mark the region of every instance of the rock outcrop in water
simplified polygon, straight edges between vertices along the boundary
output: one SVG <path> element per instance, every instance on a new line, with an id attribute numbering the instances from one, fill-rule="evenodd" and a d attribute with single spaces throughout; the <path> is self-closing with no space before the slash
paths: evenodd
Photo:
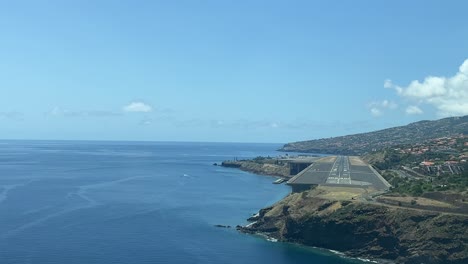
<path id="1" fill-rule="evenodd" d="M 373 259 L 383 259 L 392 260 L 398 263 L 468 263 L 468 216 L 448 214 L 418 210 L 405 209 L 368 203 L 347 201 L 337 201 L 319 198 L 307 192 L 292 194 L 273 206 L 261 210 L 256 218 L 254 223 L 245 227 L 237 227 L 241 231 L 247 233 L 260 233 L 283 241 L 340 251 L 349 256 Z"/>

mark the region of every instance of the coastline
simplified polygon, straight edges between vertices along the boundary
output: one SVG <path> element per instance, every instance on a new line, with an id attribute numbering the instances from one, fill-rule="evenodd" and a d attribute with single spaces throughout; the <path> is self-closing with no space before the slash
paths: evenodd
<path id="1" fill-rule="evenodd" d="M 354 263 L 372 263 L 391 264 L 395 264 L 396 262 L 390 260 L 382 259 L 372 259 L 356 257 L 350 256 L 343 252 L 331 249 L 323 248 L 324 247 L 308 246 L 303 244 L 285 241 L 281 241 L 265 233 L 260 232 L 252 234 L 247 233 L 247 235 L 251 235 L 270 242 L 275 243 L 280 243 L 292 246 L 301 249 L 314 252 L 314 254 L 318 254 L 326 256 L 331 256 L 340 258 L 348 260 Z"/>
<path id="2" fill-rule="evenodd" d="M 220 166 L 228 168 L 233 168 L 238 169 L 249 172 L 259 175 L 272 176 L 280 177 L 286 179 L 291 178 L 289 168 L 286 164 L 276 164 L 275 160 L 271 159 L 266 159 L 258 161 L 252 160 L 245 160 L 223 161 Z"/>
<path id="3" fill-rule="evenodd" d="M 288 197 L 291 193 L 288 194 L 288 195 L 275 202 L 270 206 L 264 208 L 260 208 L 257 213 L 254 214 L 247 218 L 246 219 L 248 224 L 242 226 L 238 225 L 234 228 L 241 233 L 254 236 L 273 243 L 280 243 L 287 244 L 305 249 L 314 251 L 314 253 L 326 255 L 330 255 L 352 261 L 357 261 L 360 263 L 372 263 L 395 264 L 395 262 L 393 261 L 382 259 L 370 259 L 350 256 L 343 252 L 336 250 L 326 248 L 322 247 L 310 246 L 304 244 L 287 241 L 282 241 L 268 234 L 269 233 L 259 232 L 251 233 L 243 231 L 242 229 L 252 227 L 256 224 L 258 219 L 262 216 L 262 212 L 268 210 Z M 242 167 L 241 164 L 246 164 L 247 160 L 241 161 L 223 161 L 221 164 L 217 165 L 228 168 L 233 168 L 252 173 L 257 175 L 268 176 L 273 178 L 277 178 L 277 177 L 289 179 L 291 176 L 278 175 L 274 175 L 270 174 L 265 171 L 261 171 L 258 169 L 253 170 L 249 168 Z"/>
<path id="4" fill-rule="evenodd" d="M 464 237 L 452 230 L 443 230 L 438 227 L 451 226 L 463 233 L 467 228 L 468 218 L 464 216 L 448 215 L 447 214 L 390 207 L 353 200 L 346 201 L 326 198 L 321 197 L 321 192 L 314 189 L 300 193 L 292 193 L 268 207 L 261 209 L 247 220 L 251 223 L 244 226 L 237 226 L 236 229 L 241 232 L 261 237 L 269 241 L 286 243 L 324 250 L 344 258 L 353 259 L 370 263 L 415 263 L 463 263 L 468 259 L 468 255 L 461 243 Z M 439 248 L 440 241 L 447 241 L 448 237 L 454 240 L 445 243 L 443 248 Z M 425 233 L 419 234 L 419 225 Z M 343 247 L 340 243 L 349 244 Z M 455 252 L 454 256 L 447 252 Z M 413 238 L 407 234 L 413 234 Z"/>
<path id="5" fill-rule="evenodd" d="M 375 259 L 359 257 L 349 255 L 344 252 L 332 249 L 322 247 L 312 246 L 307 245 L 295 242 L 287 241 L 282 241 L 274 237 L 267 233 L 263 232 L 259 232 L 251 233 L 243 231 L 244 228 L 250 228 L 258 222 L 254 221 L 242 226 L 239 225 L 235 228 L 240 232 L 249 235 L 255 236 L 270 242 L 277 243 L 277 242 L 290 245 L 308 250 L 312 250 L 316 253 L 326 255 L 330 255 L 352 261 L 357 261 L 360 263 L 372 263 L 391 264 L 395 264 L 396 262 L 391 260 L 385 259 Z"/>
<path id="6" fill-rule="evenodd" d="M 291 194 L 271 207 L 260 210 L 259 219 L 250 225 L 236 227 L 240 232 L 274 238 L 281 242 L 285 242 L 320 248 L 339 252 L 350 258 L 363 259 L 380 263 L 464 263 L 468 259 L 463 242 L 467 227 L 468 220 L 466 216 L 453 215 L 407 209 L 398 209 L 378 205 L 355 202 L 336 201 L 316 197 L 314 193 L 304 192 Z"/>

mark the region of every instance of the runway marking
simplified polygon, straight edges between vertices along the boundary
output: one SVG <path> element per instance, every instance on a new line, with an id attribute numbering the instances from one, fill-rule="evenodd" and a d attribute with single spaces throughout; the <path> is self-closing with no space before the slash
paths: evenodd
<path id="1" fill-rule="evenodd" d="M 358 165 L 354 165 L 353 161 L 355 162 L 357 158 L 353 157 L 353 159 L 347 156 L 336 156 L 333 162 L 326 164 L 318 162 L 316 163 L 306 170 L 295 176 L 287 184 L 319 184 L 334 185 L 359 186 L 373 186 L 378 189 L 382 189 L 380 181 L 385 184 L 386 181 L 381 179 L 381 176 L 368 165 L 364 166 Z M 379 182 L 375 179 L 379 179 Z"/>
<path id="2" fill-rule="evenodd" d="M 349 158 L 346 156 L 338 156 L 335 161 L 330 172 L 326 181 L 326 183 L 333 184 L 347 184 L 352 185 L 351 174 L 349 163 Z"/>

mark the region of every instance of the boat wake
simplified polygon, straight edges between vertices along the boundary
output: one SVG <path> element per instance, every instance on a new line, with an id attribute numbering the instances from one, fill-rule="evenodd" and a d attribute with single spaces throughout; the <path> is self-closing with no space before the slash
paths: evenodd
<path id="1" fill-rule="evenodd" d="M 0 186 L 3 190 L 0 193 L 0 203 L 4 202 L 8 197 L 9 192 L 17 188 L 22 187 L 31 183 L 34 180 L 27 181 L 29 182 L 19 184 L 7 185 Z"/>
<path id="2" fill-rule="evenodd" d="M 64 209 L 58 211 L 34 220 L 28 223 L 24 224 L 1 235 L 0 234 L 0 239 L 5 239 L 14 236 L 23 231 L 30 228 L 41 224 L 51 219 L 62 216 L 69 213 L 79 210 L 85 209 L 89 209 L 100 205 L 100 203 L 89 196 L 88 191 L 94 189 L 98 189 L 125 182 L 133 180 L 140 178 L 144 178 L 148 176 L 133 176 L 135 177 L 130 177 L 116 180 L 87 185 L 79 186 L 77 191 L 68 193 L 65 198 L 69 199 L 74 196 L 78 197 L 86 202 L 84 205 L 80 205 L 74 206 Z M 11 185 L 3 191 L 0 195 L 0 201 L 1 203 L 2 193 L 6 200 L 6 198 L 9 191 L 21 185 Z"/>

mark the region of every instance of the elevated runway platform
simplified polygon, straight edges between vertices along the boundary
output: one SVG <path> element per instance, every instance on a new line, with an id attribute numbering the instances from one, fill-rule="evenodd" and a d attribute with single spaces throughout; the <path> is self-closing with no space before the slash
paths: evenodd
<path id="1" fill-rule="evenodd" d="M 371 187 L 377 190 L 387 190 L 391 185 L 376 171 L 373 168 L 358 157 L 338 156 L 329 156 L 317 160 L 312 164 L 287 182 L 287 184 L 292 186 L 294 192 L 306 190 L 313 186 L 320 185 L 336 186 L 363 187 Z"/>

